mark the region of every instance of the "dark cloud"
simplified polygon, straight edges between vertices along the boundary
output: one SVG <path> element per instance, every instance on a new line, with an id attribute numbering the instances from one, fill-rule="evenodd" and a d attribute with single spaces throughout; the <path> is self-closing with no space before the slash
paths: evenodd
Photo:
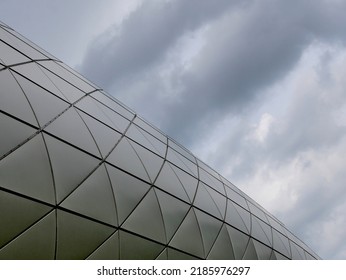
<path id="1" fill-rule="evenodd" d="M 332 42 L 344 42 L 346 18 L 342 14 L 345 4 L 341 2 L 331 5 L 326 1 L 271 1 L 248 1 L 235 5 L 236 1 L 218 1 L 218 3 L 207 1 L 146 1 L 119 26 L 105 33 L 102 38 L 91 47 L 81 68 L 83 73 L 106 89 L 111 89 L 116 96 L 118 92 L 134 93 L 127 88 L 136 84 L 137 100 L 150 102 L 151 111 L 157 111 L 155 117 L 147 115 L 149 119 L 159 118 L 161 128 L 169 134 L 188 145 L 196 137 L 200 137 L 204 132 L 207 122 L 211 125 L 227 112 L 232 111 L 239 113 L 249 104 L 256 102 L 261 88 L 265 87 L 286 75 L 298 61 L 305 48 L 316 40 L 335 40 Z M 162 70 L 165 59 L 180 38 L 209 23 L 209 29 L 206 33 L 206 43 L 187 71 L 181 70 L 178 75 L 165 77 L 171 82 L 174 78 L 181 87 L 178 100 L 171 99 L 161 100 L 160 94 L 170 95 L 169 89 L 163 88 L 158 71 Z"/>
<path id="2" fill-rule="evenodd" d="M 145 1 L 122 22 L 121 26 L 117 25 L 112 27 L 95 42 L 90 48 L 81 67 L 81 71 L 87 76 L 92 78 L 106 88 L 110 88 L 111 85 L 119 83 L 124 79 L 129 82 L 134 78 L 138 78 L 138 74 L 142 74 L 149 70 L 154 65 L 163 60 L 165 55 L 181 36 L 185 33 L 195 29 L 223 13 L 230 6 L 234 6 L 238 1 L 219 0 L 211 2 L 194 0 L 190 1 L 177 0 L 175 1 Z"/>

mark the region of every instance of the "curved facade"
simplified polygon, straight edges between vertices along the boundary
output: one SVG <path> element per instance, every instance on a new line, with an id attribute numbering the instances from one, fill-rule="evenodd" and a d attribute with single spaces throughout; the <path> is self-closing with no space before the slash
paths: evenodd
<path id="1" fill-rule="evenodd" d="M 0 235 L 0 259 L 314 259 L 319 257 L 293 234 L 279 221 L 226 179 L 198 159 L 183 147 L 138 116 L 132 111 L 55 58 L 26 39 L 4 24 L 0 23 Z"/>

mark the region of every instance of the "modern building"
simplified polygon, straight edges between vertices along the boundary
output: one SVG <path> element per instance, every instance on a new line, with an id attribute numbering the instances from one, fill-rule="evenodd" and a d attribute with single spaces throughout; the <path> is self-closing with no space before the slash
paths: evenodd
<path id="1" fill-rule="evenodd" d="M 293 234 L 279 221 L 239 189 L 180 145 L 60 61 L 29 41 L 5 24 L 0 22 L 0 259 L 318 259 L 317 255 Z"/>

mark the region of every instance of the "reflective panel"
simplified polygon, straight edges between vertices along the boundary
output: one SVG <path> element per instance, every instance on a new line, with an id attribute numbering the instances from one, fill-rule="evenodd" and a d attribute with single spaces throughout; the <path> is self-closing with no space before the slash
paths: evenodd
<path id="1" fill-rule="evenodd" d="M 272 242 L 272 239 L 271 228 L 266 224 L 255 216 L 252 216 L 252 236 L 258 240 L 269 246 L 271 246 Z"/>
<path id="2" fill-rule="evenodd" d="M 168 143 L 170 147 L 171 147 L 176 151 L 194 163 L 196 163 L 196 159 L 191 153 L 191 152 L 186 149 L 179 144 L 174 141 L 171 139 L 169 139 Z"/>
<path id="3" fill-rule="evenodd" d="M 32 59 L 45 59 L 48 57 L 46 57 L 42 54 L 21 40 L 14 36 L 9 32 L 4 30 L 5 29 L 0 28 L 0 38 L 8 44 L 20 52 L 24 54 Z"/>
<path id="4" fill-rule="evenodd" d="M 139 117 L 138 116 L 134 119 L 134 123 L 138 125 L 138 126 L 152 135 L 164 143 L 167 143 L 167 137 L 160 132 L 156 129 L 150 125 L 148 124 Z"/>
<path id="5" fill-rule="evenodd" d="M 0 185 L 4 188 L 12 190 L 31 197 L 51 203 L 55 203 L 55 196 L 52 177 L 51 168 L 45 146 L 41 134 L 39 134 L 0 161 Z"/>
<path id="6" fill-rule="evenodd" d="M 233 248 L 228 232 L 225 225 L 224 225 L 221 230 L 207 258 L 207 259 L 212 260 L 230 260 L 235 259 Z"/>
<path id="7" fill-rule="evenodd" d="M 172 237 L 181 223 L 183 219 L 186 215 L 189 209 L 189 205 L 177 199 L 172 196 L 167 194 L 155 188 L 155 192 L 157 196 L 164 221 L 165 230 L 167 239 L 168 242 Z"/>
<path id="8" fill-rule="evenodd" d="M 1 227 L 0 242 L 0 248 L 5 245 L 10 241 L 23 232 L 39 219 L 49 212 L 52 208 L 40 203 L 35 202 L 31 200 L 20 197 L 0 190 L 0 220 L 3 225 L 7 225 Z"/>
<path id="9" fill-rule="evenodd" d="M 117 209 L 118 213 L 119 224 L 122 224 L 127 217 L 134 209 L 148 191 L 150 187 L 150 185 L 143 182 L 134 177 L 123 172 L 109 165 L 106 165 L 111 181 L 115 196 Z"/>
<path id="10" fill-rule="evenodd" d="M 254 239 L 252 240 L 256 250 L 257 255 L 259 260 L 266 260 L 270 259 L 270 258 L 272 254 L 272 249 L 269 247 L 261 243 Z"/>
<path id="11" fill-rule="evenodd" d="M 127 260 L 131 259 L 132 260 L 146 260 L 146 259 L 150 260 L 154 259 L 159 256 L 159 255 L 164 248 L 165 247 L 157 243 L 152 242 L 148 240 L 131 234 L 120 230 L 120 258 Z"/>
<path id="12" fill-rule="evenodd" d="M 307 260 L 315 260 L 315 259 L 312 255 L 305 251 L 304 252 Z"/>
<path id="13" fill-rule="evenodd" d="M 68 108 L 69 104 L 63 101 L 52 94 L 46 91 L 28 80 L 17 74 L 13 74 L 20 85 L 28 99 L 34 111 L 39 123 L 41 127 L 50 121 L 59 114 Z"/>
<path id="14" fill-rule="evenodd" d="M 102 104 L 100 103 L 96 100 L 89 96 L 86 96 L 75 104 L 76 106 L 77 107 L 86 113 L 95 118 L 106 125 L 118 131 L 122 131 L 121 130 L 118 126 L 113 123 L 109 116 L 108 116 L 102 111 L 101 106 Z"/>
<path id="15" fill-rule="evenodd" d="M 108 175 L 103 164 L 94 172 L 60 204 L 63 207 L 82 214 L 115 226 L 117 226 L 117 216 L 114 197 L 108 176 Z"/>
<path id="16" fill-rule="evenodd" d="M 144 197 L 140 203 L 134 210 L 124 223 L 122 227 L 131 231 L 139 234 L 162 243 L 166 243 L 166 238 L 164 225 L 163 218 L 157 198 L 155 193 L 153 189 L 151 189 L 148 194 Z"/>
<path id="17" fill-rule="evenodd" d="M 205 254 L 203 244 L 202 238 L 198 222 L 193 208 L 191 208 L 189 212 L 180 226 L 178 230 L 170 243 L 171 246 L 189 253 L 199 257 L 203 258 Z"/>
<path id="18" fill-rule="evenodd" d="M 226 217 L 225 221 L 229 224 L 233 226 L 246 233 L 250 233 L 250 215 L 248 212 L 246 215 L 246 211 L 243 209 L 242 217 L 239 212 L 240 212 L 242 208 L 238 206 L 238 208 L 232 201 L 228 200 Z"/>
<path id="19" fill-rule="evenodd" d="M 124 136 L 119 143 L 109 156 L 108 155 L 107 162 L 108 162 L 146 181 L 150 182 L 149 177 L 139 157 L 130 144 L 128 140 Z"/>
<path id="20" fill-rule="evenodd" d="M 146 171 L 149 176 L 151 182 L 153 183 L 155 180 L 164 162 L 164 159 L 160 157 L 143 147 L 130 140 L 129 141 L 131 146 L 132 146 L 139 157 Z"/>
<path id="21" fill-rule="evenodd" d="M 112 127 L 122 133 L 123 133 L 128 126 L 129 126 L 130 122 L 122 116 L 100 103 L 98 105 L 102 111 L 108 118 L 111 122 L 112 123 Z"/>
<path id="22" fill-rule="evenodd" d="M 40 61 L 39 63 L 52 72 L 59 76 L 70 84 L 71 84 L 78 88 L 86 93 L 88 93 L 94 90 L 94 88 L 90 85 L 76 76 L 60 65 L 60 63 L 52 61 Z"/>
<path id="23" fill-rule="evenodd" d="M 20 34 L 14 30 L 10 28 L 9 30 L 8 28 L 8 32 L 15 36 L 17 38 L 24 42 L 28 45 L 32 47 L 40 53 L 45 56 L 52 59 L 56 59 L 56 58 L 41 48 L 39 47 L 35 44 Z"/>
<path id="24" fill-rule="evenodd" d="M 231 239 L 233 249 L 234 253 L 235 259 L 239 259 L 237 260 L 243 259 L 249 240 L 249 236 L 232 227 L 227 225 L 226 228 L 228 232 Z"/>
<path id="25" fill-rule="evenodd" d="M 6 153 L 10 152 L 14 148 L 25 140 L 30 136 L 34 134 L 35 130 L 29 126 L 26 125 L 12 118 L 7 116 L 4 114 L 0 113 L 0 125 L 1 129 L 0 146 L 0 160 Z"/>
<path id="26" fill-rule="evenodd" d="M 106 226 L 84 218 L 59 210 L 57 212 L 57 235 L 58 244 L 56 259 L 65 259 L 69 260 L 76 259 L 83 259 L 85 258 L 105 241 L 115 230 L 111 227 Z"/>
<path id="27" fill-rule="evenodd" d="M 15 239 L 5 246 L 4 248 L 0 249 L 0 259 L 33 260 L 54 259 L 55 255 L 56 226 L 55 212 L 52 212 L 25 231 Z"/>
<path id="28" fill-rule="evenodd" d="M 55 135 L 60 138 L 97 156 L 101 156 L 98 150 L 95 142 L 90 132 L 85 124 L 75 109 L 71 107 L 45 128 L 45 131 Z"/>
<path id="29" fill-rule="evenodd" d="M 134 113 L 129 109 L 119 102 L 114 100 L 106 94 L 102 92 L 98 91 L 94 92 L 90 95 L 92 96 L 105 105 L 110 107 L 113 110 L 126 118 L 130 120 L 134 117 Z"/>
<path id="30" fill-rule="evenodd" d="M 92 157 L 85 153 L 75 148 L 60 141 L 55 138 L 45 134 L 45 138 L 50 156 L 56 189 L 57 201 L 59 203 L 76 188 L 82 183 L 87 176 L 96 168 L 99 162 L 96 158 Z"/>
<path id="31" fill-rule="evenodd" d="M 37 126 L 37 122 L 35 118 L 31 108 L 24 94 L 18 84 L 9 70 L 0 71 L 0 85 L 1 83 L 0 92 L 1 96 L 0 109 L 29 123 Z"/>
<path id="32" fill-rule="evenodd" d="M 163 157 L 165 157 L 166 149 L 166 145 L 145 131 L 134 124 L 132 124 L 126 133 L 127 136 L 136 142 L 158 154 Z"/>
<path id="33" fill-rule="evenodd" d="M 207 165 L 203 162 L 201 160 L 197 159 L 197 162 L 199 166 L 200 167 L 206 171 L 211 175 L 219 180 L 220 180 L 220 175 L 214 170 Z"/>
<path id="34" fill-rule="evenodd" d="M 154 260 L 167 260 L 168 258 L 168 252 L 167 248 L 165 249 L 161 252 L 161 254 Z"/>
<path id="35" fill-rule="evenodd" d="M 200 182 L 197 190 L 196 197 L 194 203 L 195 206 L 220 219 L 224 218 L 223 217 L 223 216 L 220 212 L 220 211 L 215 202 L 212 198 L 210 194 L 211 189 L 207 187 L 207 186 Z"/>
<path id="36" fill-rule="evenodd" d="M 53 73 L 48 70 L 44 67 L 40 67 L 44 73 L 55 86 L 68 101 L 72 103 L 83 97 L 86 94 L 80 90 Z M 38 63 L 44 66 L 45 62 L 43 61 Z"/>
<path id="37" fill-rule="evenodd" d="M 191 202 L 193 201 L 195 196 L 198 184 L 198 180 L 194 177 L 177 167 L 173 165 L 170 165 L 172 169 L 177 176 L 189 198 Z"/>
<path id="38" fill-rule="evenodd" d="M 226 195 L 223 184 L 222 182 L 206 172 L 206 171 L 200 168 L 199 169 L 199 177 L 201 181 L 213 188 L 217 191 L 224 195 Z"/>
<path id="39" fill-rule="evenodd" d="M 87 126 L 93 137 L 103 157 L 106 157 L 109 153 L 115 146 L 121 138 L 121 134 L 112 129 L 95 119 L 86 114 L 81 111 L 78 111 L 79 115 L 80 115 Z"/>
<path id="40" fill-rule="evenodd" d="M 274 229 L 272 230 L 273 236 L 273 248 L 279 252 L 286 256 L 291 257 L 291 254 L 289 248 L 289 242 L 287 238 L 288 237 L 286 237 Z"/>
<path id="41" fill-rule="evenodd" d="M 19 73 L 43 88 L 59 97 L 64 100 L 66 101 L 66 97 L 62 94 L 54 84 L 47 76 L 44 72 L 42 66 L 38 65 L 38 64 L 33 62 L 33 63 L 19 65 L 11 68 L 11 69 L 15 70 L 12 72 L 16 72 Z"/>
<path id="42" fill-rule="evenodd" d="M 246 199 L 236 192 L 228 187 L 229 186 L 225 186 L 227 197 L 241 206 L 245 209 L 249 209 L 248 206 L 247 202 L 246 204 Z"/>
<path id="43" fill-rule="evenodd" d="M 119 232 L 117 231 L 110 237 L 99 247 L 90 255 L 89 255 L 87 259 L 94 260 L 118 260 L 120 257 Z"/>
<path id="44" fill-rule="evenodd" d="M 305 260 L 306 258 L 304 251 L 304 250 L 293 242 L 291 241 L 289 241 L 290 246 L 292 255 L 292 259 L 299 260 Z"/>
<path id="45" fill-rule="evenodd" d="M 248 203 L 251 213 L 255 215 L 263 221 L 267 223 L 268 223 L 268 220 L 265 213 L 258 207 L 252 203 L 250 202 L 248 202 Z"/>
<path id="46" fill-rule="evenodd" d="M 55 61 L 58 65 L 66 70 L 74 76 L 76 77 L 75 84 L 77 84 L 79 88 L 80 88 L 87 93 L 89 93 L 98 88 L 96 85 L 89 81 L 83 76 L 70 67 L 63 63 L 59 61 Z"/>
<path id="47" fill-rule="evenodd" d="M 189 201 L 189 199 L 185 190 L 178 178 L 171 167 L 171 165 L 166 161 L 155 183 L 155 185 L 164 190 L 184 200 L 185 201 Z"/>
<path id="48" fill-rule="evenodd" d="M 11 65 L 24 62 L 29 61 L 29 58 L 28 58 L 9 46 L 1 41 L 0 42 L 0 50 L 2 61 L 3 61 L 5 65 Z"/>
<path id="49" fill-rule="evenodd" d="M 285 236 L 286 236 L 286 231 L 284 229 L 284 225 L 279 222 L 275 217 L 269 216 L 267 215 L 268 220 L 271 226 Z"/>
<path id="50" fill-rule="evenodd" d="M 253 240 L 250 238 L 249 242 L 244 255 L 243 258 L 245 260 L 257 260 L 258 258 L 256 250 L 253 243 Z"/>
<path id="51" fill-rule="evenodd" d="M 273 251 L 274 259 L 279 260 L 288 260 L 288 258 L 275 251 Z"/>
<path id="52" fill-rule="evenodd" d="M 196 177 L 198 176 L 197 167 L 197 165 L 196 165 L 178 153 L 170 148 L 168 148 L 167 159 L 168 160 L 180 168 L 184 170 L 192 175 Z"/>
<path id="53" fill-rule="evenodd" d="M 202 237 L 205 251 L 205 257 L 207 256 L 218 235 L 222 225 L 222 222 L 209 215 L 208 215 L 201 211 L 197 209 L 195 209 L 195 211 L 200 230 L 201 230 Z"/>

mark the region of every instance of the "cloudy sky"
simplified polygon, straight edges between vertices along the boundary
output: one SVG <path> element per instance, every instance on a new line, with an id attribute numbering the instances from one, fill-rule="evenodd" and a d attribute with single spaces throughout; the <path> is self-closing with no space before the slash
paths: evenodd
<path id="1" fill-rule="evenodd" d="M 99 0 L 62 0 L 58 1 L 36 0 L 0 0 L 0 19 L 75 69 L 192 151 L 197 156 L 230 180 L 280 219 L 324 259 L 346 259 L 346 15 L 346 0 Z"/>

